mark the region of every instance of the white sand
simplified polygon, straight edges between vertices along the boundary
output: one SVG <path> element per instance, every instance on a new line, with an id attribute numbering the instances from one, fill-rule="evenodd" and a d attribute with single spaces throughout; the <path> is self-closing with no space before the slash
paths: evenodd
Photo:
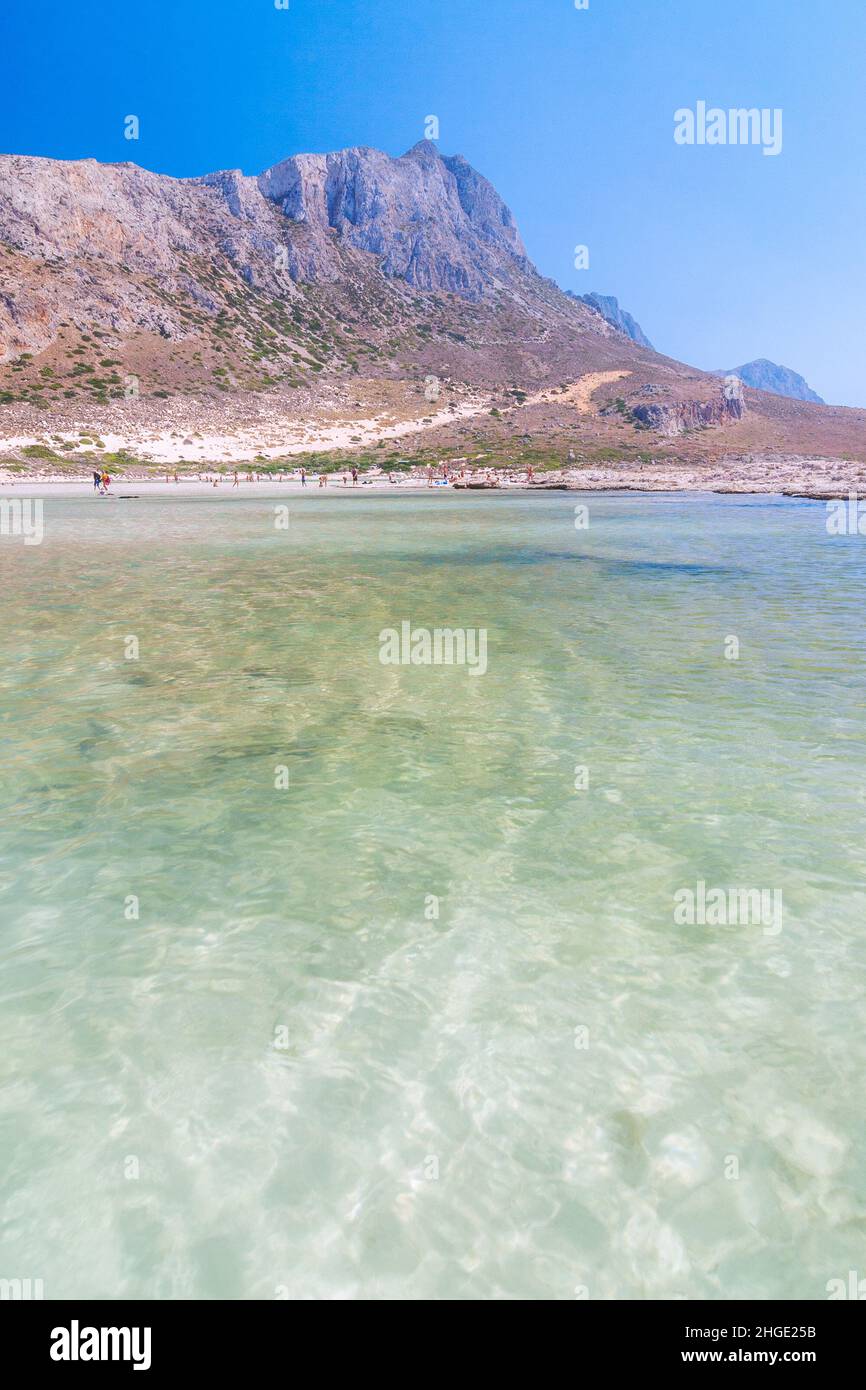
<path id="1" fill-rule="evenodd" d="M 446 424 L 479 415 L 490 407 L 487 398 L 473 397 L 452 408 L 427 411 L 424 415 L 396 422 L 392 413 L 330 424 L 308 420 L 282 419 L 231 432 L 197 435 L 195 423 L 161 431 L 131 428 L 122 433 L 86 431 L 97 435 L 108 453 L 125 451 L 147 462 L 171 466 L 182 463 L 249 463 L 258 458 L 273 459 L 304 454 L 359 449 L 373 445 L 382 440 L 392 440 L 429 431 Z M 59 431 L 51 433 L 52 449 L 63 443 L 73 443 L 78 447 L 65 453 L 66 459 L 75 461 L 76 453 L 101 454 L 102 450 L 81 442 L 79 430 Z M 0 450 L 11 455 L 26 447 L 43 442 L 45 436 L 23 435 L 0 438 Z"/>

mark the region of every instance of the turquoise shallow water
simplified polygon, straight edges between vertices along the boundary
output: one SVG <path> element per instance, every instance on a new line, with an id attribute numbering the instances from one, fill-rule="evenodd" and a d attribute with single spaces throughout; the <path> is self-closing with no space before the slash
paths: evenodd
<path id="1" fill-rule="evenodd" d="M 477 1298 L 825 1297 L 826 1282 L 862 1268 L 866 1228 L 864 934 L 866 680 L 863 659 L 866 541 L 827 537 L 823 504 L 733 497 L 593 496 L 588 531 L 574 528 L 574 496 L 291 497 L 289 530 L 275 529 L 274 499 L 47 500 L 43 545 L 0 539 L 3 606 L 0 723 L 1 1054 L 0 1277 L 43 1278 L 46 1297 Z M 487 629 L 489 670 L 380 664 L 378 632 L 401 623 Z M 673 895 L 698 882 L 781 891 L 784 926 L 675 924 Z M 139 660 L 124 659 L 125 637 L 138 638 Z M 740 639 L 739 661 L 723 655 L 729 635 Z M 574 789 L 576 765 L 588 768 L 588 789 Z"/>

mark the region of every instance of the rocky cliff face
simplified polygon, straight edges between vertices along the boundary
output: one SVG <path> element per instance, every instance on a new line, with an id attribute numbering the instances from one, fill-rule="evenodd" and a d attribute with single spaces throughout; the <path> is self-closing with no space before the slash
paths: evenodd
<path id="1" fill-rule="evenodd" d="M 574 296 L 582 302 L 597 311 L 610 324 L 640 346 L 652 350 L 653 346 L 633 316 L 621 307 L 616 297 L 592 292 L 582 296 Z"/>
<path id="2" fill-rule="evenodd" d="M 719 370 L 716 375 L 736 375 L 745 385 L 761 390 L 793 399 L 812 402 L 821 405 L 826 403 L 813 391 L 803 377 L 791 369 L 774 363 L 766 359 L 757 359 L 749 363 L 726 372 Z"/>
<path id="3" fill-rule="evenodd" d="M 665 404 L 658 403 L 650 404 L 637 403 L 631 407 L 633 417 L 641 427 L 653 430 L 668 437 L 674 437 L 689 431 L 741 421 L 745 413 L 745 404 L 742 391 L 733 383 L 726 381 L 717 398 L 708 401 L 688 400 Z"/>
<path id="4" fill-rule="evenodd" d="M 512 215 L 488 181 L 478 174 L 462 157 L 441 157 L 431 141 L 422 141 L 401 158 L 395 160 L 375 149 L 352 149 L 325 155 L 299 155 L 286 160 L 261 175 L 255 183 L 263 198 L 277 205 L 285 218 L 308 229 L 317 253 L 308 266 L 314 277 L 333 273 L 327 234 L 334 233 L 346 244 L 379 257 L 382 273 L 423 289 L 446 290 L 475 299 L 499 284 L 514 284 L 515 276 L 531 269 Z"/>

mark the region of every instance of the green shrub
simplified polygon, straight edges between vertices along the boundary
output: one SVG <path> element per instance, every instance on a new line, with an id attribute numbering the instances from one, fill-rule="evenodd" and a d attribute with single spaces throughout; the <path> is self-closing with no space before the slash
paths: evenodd
<path id="1" fill-rule="evenodd" d="M 22 451 L 26 457 L 36 459 L 58 461 L 59 456 L 56 452 L 44 445 L 38 444 L 32 444 L 24 447 Z"/>

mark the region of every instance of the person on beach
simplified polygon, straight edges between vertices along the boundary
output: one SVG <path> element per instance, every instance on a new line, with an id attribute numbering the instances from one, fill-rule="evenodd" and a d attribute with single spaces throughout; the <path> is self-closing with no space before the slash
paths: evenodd
<path id="1" fill-rule="evenodd" d="M 306 471 L 304 467 L 301 467 L 300 472 L 301 482 L 301 486 L 305 488 L 307 484 L 306 479 Z"/>
<path id="2" fill-rule="evenodd" d="M 531 484 L 533 481 L 534 475 L 534 471 L 532 465 L 529 465 L 527 469 L 527 482 Z"/>
<path id="3" fill-rule="evenodd" d="M 433 467 L 428 465 L 426 472 L 427 474 L 427 486 L 432 488 L 433 480 Z"/>
<path id="4" fill-rule="evenodd" d="M 353 467 L 351 471 L 352 476 L 352 480 L 353 486 L 358 486 L 358 471 L 357 467 Z"/>
<path id="5" fill-rule="evenodd" d="M 102 475 L 99 471 L 93 470 L 93 481 L 94 491 L 98 492 L 100 488 Z"/>
<path id="6" fill-rule="evenodd" d="M 107 472 L 103 472 L 101 476 L 102 490 L 104 495 L 108 493 L 111 481 L 109 474 Z"/>
<path id="7" fill-rule="evenodd" d="M 237 470 L 234 471 L 232 487 L 234 488 L 239 486 L 239 476 Z"/>

